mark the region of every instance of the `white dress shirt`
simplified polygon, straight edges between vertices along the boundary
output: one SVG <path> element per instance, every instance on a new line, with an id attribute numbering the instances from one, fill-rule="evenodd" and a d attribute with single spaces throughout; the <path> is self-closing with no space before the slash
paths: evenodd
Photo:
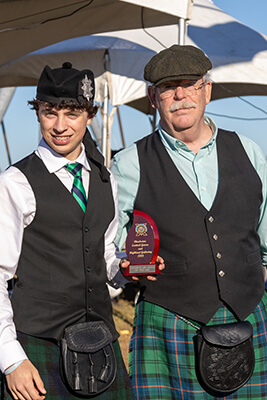
<path id="1" fill-rule="evenodd" d="M 27 357 L 16 337 L 16 331 L 13 319 L 13 313 L 7 290 L 7 281 L 13 278 L 16 272 L 22 245 L 24 230 L 34 219 L 36 210 L 36 202 L 34 194 L 30 185 L 24 174 L 18 169 L 12 166 L 0 175 L 0 286 L 0 369 L 3 371 L 11 365 Z M 41 159 L 50 173 L 54 173 L 71 193 L 74 176 L 63 167 L 68 163 L 77 162 L 82 164 L 82 176 L 84 188 L 88 197 L 88 192 L 90 176 L 90 166 L 85 155 L 84 146 L 81 153 L 77 159 L 71 162 L 64 157 L 59 155 L 50 148 L 42 138 L 35 154 Z M 119 258 L 117 258 L 114 242 L 118 227 L 118 198 L 116 181 L 111 173 L 111 183 L 115 206 L 115 216 L 108 228 L 105 234 L 105 256 L 107 271 L 108 283 L 115 288 L 118 288 L 126 282 L 119 270 Z"/>

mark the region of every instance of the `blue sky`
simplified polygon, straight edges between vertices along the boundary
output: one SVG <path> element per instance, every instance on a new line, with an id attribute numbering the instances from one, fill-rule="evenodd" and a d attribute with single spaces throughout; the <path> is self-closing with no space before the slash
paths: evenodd
<path id="1" fill-rule="evenodd" d="M 35 88 L 31 87 L 17 88 L 17 89 L 5 116 L 4 121 L 12 162 L 15 162 L 34 150 L 38 144 L 40 135 L 38 124 L 34 113 L 27 105 L 27 100 L 31 100 L 35 95 Z M 267 156 L 267 115 L 253 107 L 247 104 L 240 99 L 231 99 L 217 100 L 210 103 L 207 107 L 207 112 L 228 116 L 228 118 L 224 117 L 213 116 L 213 118 L 220 127 L 227 129 L 234 130 L 251 138 L 260 145 Z M 247 25 L 256 30 L 267 35 L 267 26 L 266 22 L 267 8 L 267 0 L 214 0 L 214 4 L 223 10 Z M 151 132 L 151 126 L 147 116 L 127 106 L 120 106 L 120 112 L 126 145 L 130 144 L 141 137 Z M 2 132 L 0 128 L 0 170 L 4 170 L 8 165 L 8 161 Z M 120 133 L 116 116 L 112 128 L 112 149 L 116 149 L 121 147 Z M 260 108 L 267 112 L 267 96 L 250 96 L 245 98 L 255 106 Z M 236 117 L 251 119 L 251 121 L 238 119 Z M 261 118 L 261 120 L 252 120 L 256 118 Z"/>

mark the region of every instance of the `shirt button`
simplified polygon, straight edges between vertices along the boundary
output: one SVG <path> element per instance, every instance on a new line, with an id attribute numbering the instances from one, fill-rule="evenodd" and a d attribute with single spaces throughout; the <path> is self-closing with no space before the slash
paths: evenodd
<path id="1" fill-rule="evenodd" d="M 89 252 L 90 249 L 87 247 L 85 249 L 86 252 Z"/>
<path id="2" fill-rule="evenodd" d="M 88 267 L 87 270 L 88 273 L 92 270 Z"/>
<path id="3" fill-rule="evenodd" d="M 214 240 L 218 240 L 218 236 L 215 234 L 214 233 L 213 238 Z"/>
<path id="4" fill-rule="evenodd" d="M 91 288 L 88 288 L 88 291 L 89 293 L 93 291 L 93 288 L 89 287 Z"/>
<path id="5" fill-rule="evenodd" d="M 206 187 L 202 186 L 201 189 L 203 191 L 207 190 L 206 189 Z"/>
<path id="6" fill-rule="evenodd" d="M 219 273 L 219 276 L 222 277 L 226 274 L 225 273 L 222 269 Z"/>
<path id="7" fill-rule="evenodd" d="M 92 308 L 90 307 L 88 307 L 88 312 L 91 312 L 92 310 Z"/>
<path id="8" fill-rule="evenodd" d="M 208 219 L 211 224 L 214 220 L 214 219 L 211 215 Z"/>
<path id="9" fill-rule="evenodd" d="M 218 259 L 221 259 L 222 256 L 221 253 L 217 253 L 216 256 Z"/>
<path id="10" fill-rule="evenodd" d="M 85 233 L 88 233 L 89 229 L 90 228 L 85 227 L 84 230 Z"/>

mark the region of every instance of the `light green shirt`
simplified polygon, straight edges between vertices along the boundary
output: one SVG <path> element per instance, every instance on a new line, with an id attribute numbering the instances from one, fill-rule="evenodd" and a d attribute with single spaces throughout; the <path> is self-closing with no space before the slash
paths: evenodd
<path id="1" fill-rule="evenodd" d="M 199 150 L 197 154 L 190 150 L 185 143 L 176 139 L 168 134 L 159 125 L 159 132 L 162 142 L 175 165 L 183 177 L 194 193 L 207 210 L 211 209 L 218 187 L 218 166 L 216 140 L 218 129 L 215 124 L 209 117 L 205 117 L 205 122 L 212 128 L 213 135 L 209 142 Z M 117 180 L 119 196 L 119 227 L 116 239 L 117 245 L 121 248 L 125 241 L 127 234 L 130 219 L 138 189 L 140 176 L 140 170 L 136 144 L 132 144 L 127 149 L 123 150 L 115 155 L 111 170 Z M 263 264 L 267 266 L 267 214 L 266 210 L 267 198 L 267 166 L 265 157 L 259 146 L 247 137 L 238 135 L 245 150 L 252 164 L 260 177 L 262 184 L 263 201 L 261 207 L 260 219 L 257 230 L 261 240 L 261 249 Z"/>

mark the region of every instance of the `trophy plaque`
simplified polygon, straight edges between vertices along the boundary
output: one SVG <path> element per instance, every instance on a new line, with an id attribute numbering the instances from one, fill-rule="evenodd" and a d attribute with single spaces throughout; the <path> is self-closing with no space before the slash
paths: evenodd
<path id="1" fill-rule="evenodd" d="M 124 274 L 125 276 L 152 275 L 156 275 L 160 273 L 159 267 L 156 261 L 159 249 L 159 236 L 157 227 L 153 219 L 145 213 L 141 211 L 133 210 L 133 222 L 128 234 L 126 241 L 126 248 L 127 258 L 130 262 L 130 264 L 127 268 Z"/>

